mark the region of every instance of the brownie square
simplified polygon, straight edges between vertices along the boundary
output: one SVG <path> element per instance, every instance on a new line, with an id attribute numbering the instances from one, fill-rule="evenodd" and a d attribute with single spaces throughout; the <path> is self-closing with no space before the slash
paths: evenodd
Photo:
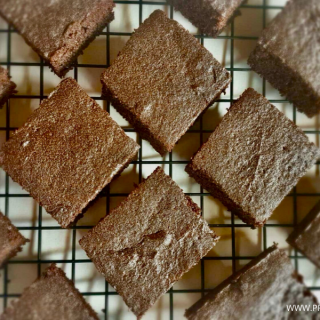
<path id="1" fill-rule="evenodd" d="M 203 33 L 213 37 L 217 37 L 225 27 L 234 15 L 239 14 L 238 9 L 242 2 L 246 0 L 167 0 L 175 9 L 179 11 L 195 26 Z"/>
<path id="2" fill-rule="evenodd" d="M 74 79 L 66 78 L 30 117 L 26 123 L 4 144 L 0 153 L 0 166 L 37 201 L 65 228 L 75 221 L 86 207 L 108 183 L 128 165 L 136 155 L 139 148 L 138 144 L 126 135 L 119 125 L 92 99 L 85 93 Z"/>
<path id="3" fill-rule="evenodd" d="M 18 230 L 11 222 L 7 217 L 0 212 L 0 269 L 4 265 L 6 261 L 15 256 L 18 252 L 22 250 L 22 246 L 30 240 L 25 239 Z"/>
<path id="4" fill-rule="evenodd" d="M 16 93 L 15 88 L 16 88 L 16 84 L 10 80 L 10 76 L 8 75 L 8 71 L 0 66 L 0 108 L 2 108 L 2 107 L 9 98 L 9 97 L 15 93 Z"/>
<path id="5" fill-rule="evenodd" d="M 72 281 L 68 279 L 63 271 L 55 265 L 53 263 L 40 278 L 35 281 L 32 285 L 25 289 L 20 298 L 12 302 L 12 303 L 0 317 L 1 320 L 27 320 L 44 319 L 49 320 L 53 319 L 74 320 L 98 320 L 98 316 L 75 287 Z"/>
<path id="6" fill-rule="evenodd" d="M 320 0 L 290 0 L 282 11 L 270 24 L 264 31 L 255 49 L 250 56 L 248 62 L 251 68 L 267 80 L 296 106 L 299 111 L 304 112 L 307 116 L 311 117 L 319 113 L 320 109 L 320 84 L 318 76 L 320 72 L 320 43 L 319 39 L 320 27 L 318 22 L 320 18 Z"/>
<path id="7" fill-rule="evenodd" d="M 231 81 L 229 73 L 222 66 L 191 34 L 175 21 L 168 18 L 163 11 L 156 10 L 135 32 L 110 68 L 103 73 L 101 78 L 104 96 L 111 101 L 113 105 L 135 128 L 142 138 L 148 140 L 157 151 L 162 155 L 171 150 L 176 143 L 204 110 L 214 102 L 227 87 Z"/>
<path id="8" fill-rule="evenodd" d="M 186 311 L 186 318 L 190 320 L 236 319 L 318 319 L 318 311 L 313 309 L 313 305 L 318 304 L 317 300 L 303 283 L 300 275 L 295 273 L 294 268 L 285 252 L 279 249 L 274 245 L 266 250 L 238 272 L 227 279 Z M 309 312 L 302 310 L 290 311 L 286 308 L 291 305 L 302 305 L 309 306 L 310 310 Z"/>
<path id="9" fill-rule="evenodd" d="M 308 258 L 320 269 L 320 250 L 319 246 L 320 234 L 320 201 L 315 206 L 303 220 L 298 225 L 290 235 L 287 240 L 288 243 L 299 251 Z"/>
<path id="10" fill-rule="evenodd" d="M 271 215 L 273 211 L 296 184 L 300 178 L 307 172 L 320 156 L 320 151 L 297 126 L 260 94 L 250 88 L 245 91 L 238 101 L 233 104 L 216 129 L 196 154 L 185 169 L 189 174 L 215 197 L 219 199 L 228 209 L 238 215 L 241 220 L 253 226 L 262 226 Z"/>
<path id="11" fill-rule="evenodd" d="M 199 208 L 178 186 L 159 166 L 155 171 L 132 192 L 122 203 L 100 222 L 80 240 L 80 244 L 99 271 L 123 298 L 125 302 L 135 315 L 139 318 L 186 272 L 196 264 L 216 243 L 218 238 L 201 217 Z"/>
<path id="12" fill-rule="evenodd" d="M 114 18 L 113 10 L 114 4 L 112 0 L 66 0 L 56 0 L 52 1 L 34 0 L 0 0 L 0 15 L 18 31 L 29 45 L 46 61 L 54 72 L 60 77 L 64 76 L 72 67 L 72 64 L 81 53 L 94 39 Z"/>

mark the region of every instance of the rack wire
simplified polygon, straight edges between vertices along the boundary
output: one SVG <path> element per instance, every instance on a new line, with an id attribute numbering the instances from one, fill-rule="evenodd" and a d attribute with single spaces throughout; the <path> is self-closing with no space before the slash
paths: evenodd
<path id="1" fill-rule="evenodd" d="M 43 226 L 43 211 L 39 205 L 38 226 L 19 227 L 20 230 L 38 231 L 37 259 L 19 259 L 19 256 L 9 261 L 3 272 L 2 284 L 3 288 L 0 296 L 3 300 L 3 308 L 7 306 L 9 300 L 20 295 L 7 292 L 9 282 L 8 269 L 11 265 L 20 264 L 36 264 L 38 277 L 41 273 L 43 264 L 54 263 L 66 263 L 71 264 L 71 279 L 75 281 L 77 265 L 90 262 L 90 259 L 77 259 L 76 254 L 76 234 L 77 230 L 92 228 L 89 226 L 72 226 L 72 253 L 70 259 L 42 259 L 42 239 L 44 234 L 50 230 L 60 230 L 60 226 Z M 232 213 L 230 223 L 218 224 L 209 224 L 218 233 L 223 228 L 231 228 L 231 256 L 210 256 L 201 260 L 201 289 L 170 289 L 168 293 L 169 297 L 169 319 L 174 320 L 175 295 L 183 293 L 199 293 L 203 296 L 207 291 L 205 277 L 205 262 L 210 260 L 231 261 L 232 265 L 232 272 L 236 271 L 238 261 L 253 259 L 254 255 L 237 255 L 235 228 L 250 228 L 250 226 L 237 222 L 235 217 Z M 46 98 L 44 91 L 44 69 L 46 65 L 42 59 L 39 63 L 17 62 L 11 61 L 12 47 L 11 35 L 17 32 L 9 26 L 5 29 L 0 29 L 0 35 L 3 33 L 7 35 L 7 61 L 0 63 L 8 68 L 9 72 L 12 66 L 35 66 L 40 67 L 40 95 L 17 95 L 14 99 L 37 99 L 42 100 Z M 298 223 L 297 204 L 298 197 L 320 197 L 320 192 L 310 193 L 311 192 L 299 193 L 295 187 L 288 196 L 293 201 L 293 223 L 286 224 L 276 223 L 267 223 L 262 230 L 262 249 L 267 249 L 267 229 L 274 227 L 293 227 Z M 234 79 L 234 72 L 250 71 L 250 68 L 235 68 L 235 40 L 257 40 L 259 37 L 235 35 L 235 24 L 232 20 L 230 35 L 222 35 L 217 38 L 230 40 L 230 68 L 227 68 Z M 175 160 L 170 153 L 169 158 L 157 161 L 143 159 L 143 147 L 140 148 L 138 159 L 132 163 L 139 169 L 139 183 L 142 179 L 143 165 L 168 165 L 170 177 L 172 176 L 175 164 L 186 165 L 189 161 Z M 110 36 L 131 36 L 129 32 L 112 32 L 108 26 L 102 34 L 106 40 L 106 58 L 107 64 L 87 64 L 75 63 L 73 77 L 78 80 L 78 68 L 88 67 L 93 68 L 105 68 L 110 65 Z M 118 293 L 110 290 L 108 284 L 105 282 L 105 290 L 97 292 L 81 292 L 85 296 L 104 296 L 104 312 L 102 318 L 110 320 L 110 304 L 109 297 Z M 4 193 L 0 193 L 0 200 L 4 198 L 4 214 L 9 216 L 9 199 L 30 197 L 26 194 L 13 194 L 9 192 L 9 178 L 6 174 Z M 134 4 L 139 6 L 139 25 L 143 20 L 143 11 L 145 6 L 166 5 L 163 1 L 115 1 L 115 4 Z M 266 13 L 268 9 L 281 9 L 281 6 L 268 5 L 267 0 L 262 0 L 260 5 L 243 4 L 241 8 L 248 8 L 252 10 L 258 9 L 262 10 L 263 28 L 266 24 Z M 6 141 L 10 136 L 11 132 L 18 128 L 10 126 L 10 100 L 6 105 L 6 115 L 5 126 L 0 126 L 0 133 L 5 131 Z M 110 197 L 125 197 L 128 193 L 112 193 L 109 186 L 103 191 L 101 196 L 106 197 L 106 214 L 110 211 Z M 200 145 L 205 141 L 204 135 L 213 131 L 204 129 L 203 122 L 203 115 L 199 121 L 199 129 L 192 128 L 187 132 L 199 133 Z M 186 193 L 191 196 L 200 197 L 200 207 L 204 212 L 204 199 L 211 196 L 201 188 L 199 192 Z M 234 99 L 234 80 L 230 86 L 230 99 L 220 98 L 218 102 L 231 103 Z M 290 256 L 294 261 L 297 270 L 299 266 L 298 260 L 305 258 L 294 250 Z M 203 45 L 205 39 L 211 38 L 201 34 L 194 35 Z M 308 134 L 320 135 L 319 127 L 314 130 L 304 130 Z M 273 103 L 283 103 L 288 101 L 281 99 L 268 99 Z M 295 123 L 297 119 L 296 109 L 292 107 L 292 117 Z M 172 19 L 174 15 L 173 8 L 168 5 L 169 15 Z M 310 289 L 315 291 L 320 290 L 320 286 L 311 286 Z M 266 95 L 266 83 L 263 79 L 263 94 Z M 123 128 L 127 133 L 135 131 L 131 128 Z M 105 103 L 106 110 L 110 112 L 110 103 Z M 103 100 L 98 96 L 94 96 L 94 100 Z M 317 171 L 319 174 L 319 162 L 317 162 Z M 138 142 L 142 146 L 140 137 Z"/>

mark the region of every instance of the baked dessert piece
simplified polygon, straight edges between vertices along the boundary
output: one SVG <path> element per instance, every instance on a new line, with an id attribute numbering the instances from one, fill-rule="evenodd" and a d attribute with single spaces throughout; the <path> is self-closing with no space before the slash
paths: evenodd
<path id="1" fill-rule="evenodd" d="M 319 246 L 320 234 L 320 201 L 315 206 L 310 212 L 301 222 L 290 235 L 287 240 L 289 244 L 298 250 L 304 255 L 310 259 L 316 266 L 320 268 L 320 250 Z"/>
<path id="2" fill-rule="evenodd" d="M 128 165 L 136 155 L 139 148 L 138 144 L 126 135 L 119 125 L 92 99 L 81 88 L 73 79 L 67 77 L 30 117 L 26 123 L 4 144 L 0 153 L 0 166 L 37 201 L 65 228 L 75 221 L 86 207 L 108 183 Z"/>
<path id="3" fill-rule="evenodd" d="M 80 240 L 80 244 L 96 267 L 123 298 L 125 302 L 134 313 L 139 318 L 186 272 L 196 264 L 216 243 L 218 238 L 201 217 L 199 208 L 189 197 L 185 195 L 175 182 L 159 167 L 132 192 L 122 203 L 100 222 Z"/>
<path id="4" fill-rule="evenodd" d="M 22 246 L 30 240 L 25 239 L 18 230 L 11 222 L 7 217 L 0 212 L 0 269 L 4 265 L 7 260 L 15 256 L 18 252 L 22 250 Z"/>
<path id="5" fill-rule="evenodd" d="M 227 279 L 203 298 L 196 303 L 186 311 L 186 318 L 190 320 L 243 319 L 259 319 L 263 320 L 272 319 L 318 319 L 319 317 L 317 310 L 313 311 L 313 305 L 318 304 L 317 300 L 306 287 L 303 283 L 300 275 L 296 274 L 290 260 L 285 253 L 275 245 L 269 248 L 232 276 Z M 310 311 L 288 311 L 287 307 L 291 305 L 310 305 Z"/>
<path id="6" fill-rule="evenodd" d="M 167 18 L 163 11 L 156 10 L 135 32 L 110 68 L 103 73 L 101 79 L 103 86 L 103 95 L 112 102 L 113 106 L 131 123 L 142 137 L 150 142 L 155 149 L 162 155 L 173 148 L 175 144 L 206 108 L 226 89 L 230 82 L 230 75 L 212 55 L 187 31 L 175 21 Z"/>
<path id="7" fill-rule="evenodd" d="M 258 73 L 271 83 L 284 96 L 294 104 L 300 112 L 304 112 L 307 116 L 311 117 L 320 112 L 320 84 L 318 76 L 320 72 L 320 42 L 318 36 L 320 32 L 320 26 L 318 22 L 320 18 L 320 1 L 316 0 L 290 0 L 282 11 L 270 24 L 264 31 L 255 49 L 249 58 L 248 62 L 252 69 Z"/>
<path id="8" fill-rule="evenodd" d="M 246 0 L 167 0 L 169 4 L 173 5 L 175 9 L 179 11 L 195 26 L 203 33 L 208 35 L 214 37 L 218 36 L 228 23 L 232 17 L 238 13 L 238 9 L 242 2 Z"/>
<path id="9" fill-rule="evenodd" d="M 114 4 L 112 0 L 75 0 L 71 1 L 59 0 L 50 1 L 36 0 L 0 0 L 0 15 L 11 24 L 23 37 L 28 44 L 48 63 L 52 69 L 58 76 L 62 77 L 72 68 L 72 64 L 82 52 L 114 17 L 113 10 Z"/>
<path id="10" fill-rule="evenodd" d="M 32 285 L 25 289 L 20 298 L 11 304 L 0 317 L 0 320 L 34 320 L 39 319 L 54 320 L 58 319 L 69 320 L 97 320 L 98 317 L 91 307 L 75 287 L 72 281 L 68 279 L 63 271 L 55 265 L 53 263 L 40 278 L 35 281 Z"/>
<path id="11" fill-rule="evenodd" d="M 10 76 L 8 75 L 8 71 L 0 66 L 0 108 L 2 107 L 12 94 L 16 93 L 15 88 L 16 88 L 16 84 L 10 80 Z"/>
<path id="12" fill-rule="evenodd" d="M 319 150 L 297 126 L 260 94 L 250 88 L 245 91 L 238 101 L 233 104 L 214 132 L 196 154 L 185 169 L 189 174 L 215 197 L 219 199 L 228 209 L 238 215 L 241 220 L 253 226 L 262 226 L 271 215 L 273 211 L 307 171 L 316 161 L 320 154 Z"/>

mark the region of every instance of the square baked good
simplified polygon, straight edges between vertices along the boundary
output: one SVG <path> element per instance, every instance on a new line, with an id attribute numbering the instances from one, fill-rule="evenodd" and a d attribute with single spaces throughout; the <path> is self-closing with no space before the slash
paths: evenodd
<path id="1" fill-rule="evenodd" d="M 195 265 L 216 243 L 218 238 L 201 217 L 199 208 L 159 166 L 155 171 L 132 192 L 122 203 L 100 222 L 80 240 L 80 244 L 94 264 L 98 270 L 117 291 L 134 314 L 139 318 L 185 273 Z"/>
<path id="2" fill-rule="evenodd" d="M 217 37 L 229 22 L 230 22 L 231 18 L 237 14 L 239 6 L 246 0 L 167 0 L 175 9 L 181 12 L 183 16 L 190 20 L 190 22 L 200 30 L 200 32 L 208 35 L 213 37 Z"/>
<path id="3" fill-rule="evenodd" d="M 299 179 L 308 171 L 320 156 L 320 151 L 297 126 L 282 113 L 265 98 L 251 88 L 246 90 L 238 100 L 233 104 L 218 126 L 196 154 L 186 168 L 187 173 L 192 177 L 214 196 L 220 200 L 230 211 L 235 213 L 244 222 L 256 227 L 264 224 L 271 215 L 274 210 L 297 183 Z"/>
<path id="4" fill-rule="evenodd" d="M 302 281 L 302 277 L 296 273 L 292 264 L 285 252 L 279 249 L 274 245 L 266 250 L 248 264 L 243 268 L 227 279 L 186 311 L 186 319 L 192 320 L 251 319 L 269 320 L 274 319 L 319 319 L 319 315 L 318 311 L 313 309 L 314 305 L 318 304 L 317 300 L 307 288 Z M 287 310 L 288 306 L 302 306 L 310 307 L 310 312 L 303 311 Z"/>
<path id="5" fill-rule="evenodd" d="M 30 240 L 25 239 L 19 231 L 11 222 L 9 218 L 4 215 L 0 211 L 0 268 L 4 266 L 5 262 L 9 259 L 15 256 L 18 252 L 22 250 L 22 246 Z"/>
<path id="6" fill-rule="evenodd" d="M 12 94 L 16 93 L 15 88 L 16 88 L 16 84 L 12 81 L 10 80 L 10 76 L 8 75 L 8 71 L 0 66 L 0 108 L 2 107 Z"/>
<path id="7" fill-rule="evenodd" d="M 52 1 L 34 0 L 0 0 L 0 15 L 18 31 L 29 45 L 38 53 L 40 57 L 46 61 L 54 72 L 60 77 L 64 76 L 72 67 L 73 62 L 94 39 L 114 18 L 113 10 L 114 4 L 112 0 L 56 0 Z"/>
<path id="8" fill-rule="evenodd" d="M 252 69 L 262 76 L 274 86 L 284 96 L 296 106 L 298 110 L 311 117 L 319 113 L 320 109 L 320 83 L 319 79 L 320 67 L 320 43 L 319 39 L 320 29 L 319 19 L 320 19 L 320 0 L 289 0 L 282 12 L 281 11 L 276 17 L 263 32 L 255 49 L 250 56 L 248 62 Z"/>
<path id="9" fill-rule="evenodd" d="M 101 80 L 103 87 L 103 95 L 107 98 L 123 117 L 127 119 L 143 139 L 148 140 L 155 149 L 162 155 L 171 151 L 176 143 L 195 121 L 201 113 L 213 103 L 227 87 L 231 81 L 230 75 L 214 57 L 191 34 L 175 21 L 168 18 L 163 11 L 156 10 L 133 34 L 115 61 L 102 75 Z"/>
<path id="10" fill-rule="evenodd" d="M 128 137 L 119 125 L 92 99 L 85 93 L 75 80 L 67 78 L 50 94 L 49 98 L 43 101 L 39 108 L 35 110 L 27 121 L 2 147 L 0 151 L 0 165 L 10 176 L 14 181 L 18 183 L 56 219 L 63 228 L 67 227 L 77 219 L 88 204 L 95 199 L 99 192 L 132 161 L 138 152 L 139 146 L 135 141 Z"/>
<path id="11" fill-rule="evenodd" d="M 320 250 L 319 246 L 320 236 L 320 200 L 307 215 L 298 225 L 290 235 L 287 240 L 288 243 L 299 251 L 308 258 L 320 269 Z"/>
<path id="12" fill-rule="evenodd" d="M 40 278 L 35 281 L 32 285 L 25 289 L 20 298 L 12 302 L 12 303 L 4 312 L 0 317 L 0 320 L 37 320 L 35 319 L 55 320 L 59 319 L 64 320 L 98 320 L 98 316 L 75 287 L 72 281 L 68 279 L 63 271 L 55 265 L 53 263 Z"/>

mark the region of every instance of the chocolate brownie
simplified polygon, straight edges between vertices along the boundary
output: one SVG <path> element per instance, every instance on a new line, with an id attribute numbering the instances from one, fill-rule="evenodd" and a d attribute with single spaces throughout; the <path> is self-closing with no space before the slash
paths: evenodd
<path id="1" fill-rule="evenodd" d="M 199 207 L 187 196 L 182 191 L 175 182 L 159 167 L 132 192 L 122 203 L 100 222 L 80 240 L 80 244 L 96 267 L 123 298 L 125 302 L 133 312 L 139 318 L 186 272 L 196 264 L 216 243 L 218 238 L 201 217 Z"/>
<path id="2" fill-rule="evenodd" d="M 167 0 L 174 8 L 182 13 L 186 18 L 190 20 L 192 24 L 198 28 L 201 32 L 213 37 L 218 36 L 228 23 L 232 17 L 238 13 L 238 9 L 242 2 L 247 0 Z"/>
<path id="3" fill-rule="evenodd" d="M 226 280 L 204 297 L 186 311 L 186 318 L 190 320 L 241 319 L 258 319 L 262 320 L 281 319 L 319 319 L 319 313 L 317 311 L 312 311 L 313 305 L 318 304 L 317 300 L 306 287 L 303 283 L 300 275 L 296 274 L 290 260 L 283 250 L 279 249 L 274 245 L 254 259 L 247 265 L 235 274 Z M 292 305 L 308 305 L 312 308 L 309 312 L 303 311 L 288 311 L 286 307 Z"/>
<path id="4" fill-rule="evenodd" d="M 0 66 L 0 108 L 2 107 L 9 98 L 9 97 L 15 93 L 16 93 L 15 88 L 16 88 L 16 84 L 10 80 L 10 76 L 8 75 L 8 71 Z"/>
<path id="5" fill-rule="evenodd" d="M 0 166 L 36 200 L 65 228 L 75 221 L 89 202 L 96 198 L 97 194 L 118 174 L 130 163 L 137 153 L 139 146 L 135 141 L 128 137 L 118 124 L 92 99 L 85 93 L 75 80 L 67 77 L 30 117 L 26 123 L 4 144 L 0 153 Z"/>
<path id="6" fill-rule="evenodd" d="M 11 222 L 7 217 L 0 212 L 0 269 L 4 265 L 6 261 L 16 255 L 20 251 L 22 250 L 22 246 L 30 240 L 25 239 L 18 230 Z"/>
<path id="7" fill-rule="evenodd" d="M 0 320 L 36 320 L 40 319 L 53 320 L 61 319 L 66 320 L 98 320 L 98 317 L 91 307 L 75 287 L 72 281 L 68 279 L 63 271 L 55 265 L 53 263 L 40 278 L 35 281 L 32 285 L 25 289 L 20 298 L 11 304 L 0 317 Z"/>
<path id="8" fill-rule="evenodd" d="M 255 49 L 249 58 L 248 62 L 252 69 L 269 81 L 284 96 L 294 104 L 300 112 L 304 112 L 307 116 L 311 117 L 319 113 L 320 109 L 320 82 L 318 76 L 320 72 L 320 43 L 319 39 L 320 27 L 318 22 L 320 18 L 320 0 L 290 0 L 282 11 L 270 24 L 264 31 Z"/>
<path id="9" fill-rule="evenodd" d="M 191 34 L 175 21 L 168 18 L 163 11 L 156 10 L 135 32 L 110 68 L 105 71 L 101 78 L 104 96 L 111 101 L 113 105 L 135 128 L 142 137 L 150 142 L 155 149 L 162 155 L 173 148 L 175 144 L 200 115 L 227 87 L 231 81 L 229 73 L 222 66 Z"/>
<path id="10" fill-rule="evenodd" d="M 318 202 L 314 208 L 310 212 L 301 222 L 290 235 L 287 240 L 288 243 L 298 250 L 312 261 L 316 266 L 320 268 L 320 250 L 319 246 L 320 236 L 320 202 Z"/>
<path id="11" fill-rule="evenodd" d="M 61 0 L 53 0 L 49 1 L 37 0 L 0 0 L 0 15 L 11 24 L 23 37 L 28 44 L 49 64 L 52 69 L 58 76 L 62 77 L 72 68 L 72 64 L 82 52 L 114 17 L 113 10 L 114 4 L 112 0 L 75 0 L 71 1 Z"/>
<path id="12" fill-rule="evenodd" d="M 245 91 L 238 101 L 233 104 L 216 129 L 196 154 L 185 169 L 189 174 L 215 197 L 219 199 L 228 209 L 236 214 L 245 222 L 254 226 L 262 226 L 271 215 L 273 211 L 296 184 L 301 177 L 310 169 L 320 155 L 320 151 L 297 126 L 260 94 L 250 88 Z"/>

